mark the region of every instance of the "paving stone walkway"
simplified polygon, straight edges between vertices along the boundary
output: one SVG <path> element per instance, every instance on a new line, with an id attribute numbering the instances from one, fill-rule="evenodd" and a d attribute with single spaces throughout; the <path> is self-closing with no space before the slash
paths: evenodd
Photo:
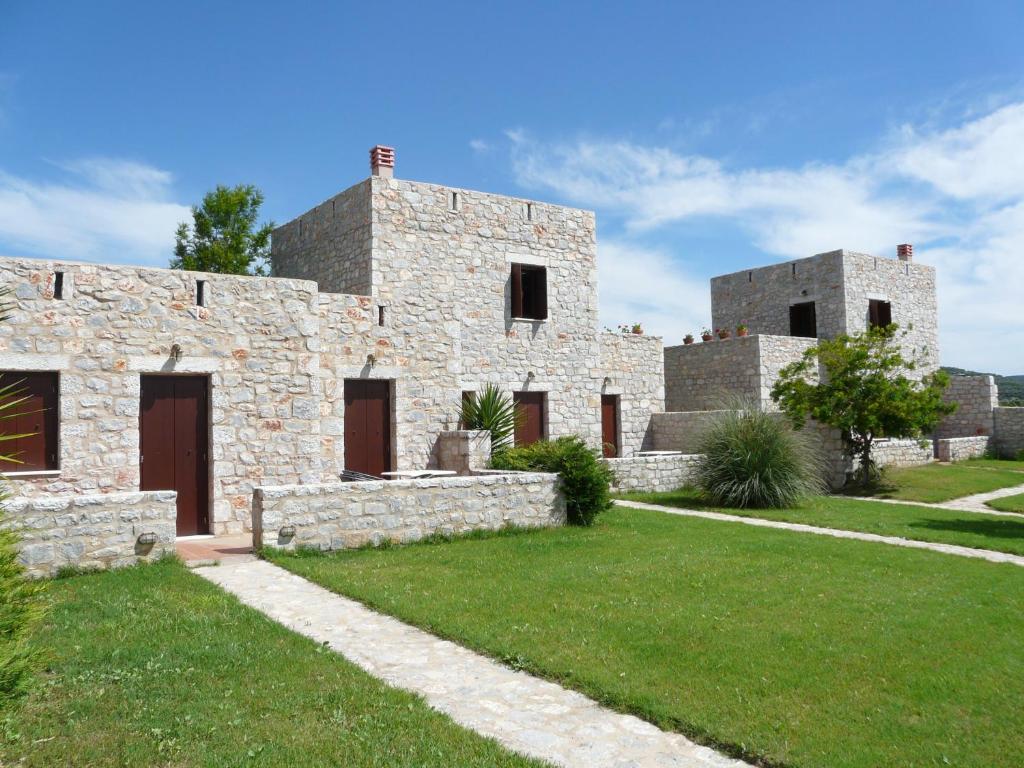
<path id="1" fill-rule="evenodd" d="M 873 497 L 851 497 L 865 501 L 872 501 L 893 504 L 918 506 L 981 513 L 999 516 L 1022 518 L 1024 514 L 995 510 L 985 505 L 985 502 L 1000 498 L 1016 495 L 1024 493 L 1024 484 L 963 497 L 942 502 L 932 503 Z"/>
<path id="2" fill-rule="evenodd" d="M 617 505 L 684 516 L 739 523 L 759 527 L 771 528 L 886 544 L 910 548 L 923 549 L 946 554 L 987 560 L 991 562 L 1011 564 L 1024 567 L 1024 556 L 968 547 L 932 542 L 928 542 L 876 534 L 777 521 L 713 512 L 692 510 L 630 501 L 616 500 Z"/>
<path id="3" fill-rule="evenodd" d="M 571 768 L 740 768 L 748 765 L 698 745 L 678 734 L 665 732 L 638 718 L 609 711 L 583 695 L 503 665 L 333 593 L 264 560 L 195 568 L 196 572 L 288 628 L 324 644 L 387 683 L 422 695 L 432 707 L 450 716 L 454 721 L 519 753 Z"/>

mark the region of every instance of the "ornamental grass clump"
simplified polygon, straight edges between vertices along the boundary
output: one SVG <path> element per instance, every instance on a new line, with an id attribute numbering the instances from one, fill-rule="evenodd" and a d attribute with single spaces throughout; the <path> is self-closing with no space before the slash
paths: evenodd
<path id="1" fill-rule="evenodd" d="M 742 407 L 725 411 L 712 422 L 701 440 L 700 451 L 703 455 L 697 467 L 697 485 L 704 495 L 715 505 L 738 508 L 781 508 L 795 505 L 802 498 L 824 492 L 826 488 L 821 460 L 809 444 L 805 435 L 791 430 L 779 415 L 764 412 L 755 407 Z"/>

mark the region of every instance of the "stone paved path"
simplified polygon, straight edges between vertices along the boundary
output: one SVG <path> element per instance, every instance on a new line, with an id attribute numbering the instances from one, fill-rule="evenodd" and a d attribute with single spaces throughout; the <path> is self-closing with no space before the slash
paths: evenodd
<path id="1" fill-rule="evenodd" d="M 385 682 L 422 695 L 430 705 L 476 733 L 493 738 L 512 750 L 559 765 L 575 768 L 740 768 L 748 764 L 727 758 L 680 735 L 665 732 L 642 720 L 606 710 L 585 696 L 521 672 L 514 671 L 480 655 L 371 610 L 357 602 L 335 594 L 263 560 L 197 568 L 196 572 L 286 627 L 322 643 Z"/>
<path id="2" fill-rule="evenodd" d="M 714 512 L 692 510 L 630 501 L 616 500 L 617 505 L 662 512 L 677 515 L 740 523 L 753 526 L 771 528 L 886 544 L 910 548 L 924 549 L 947 554 L 987 560 L 991 562 L 1006 563 L 1024 567 L 1024 556 L 947 544 L 914 540 L 891 536 L 885 536 L 876 534 L 754 518 Z"/>
<path id="3" fill-rule="evenodd" d="M 1018 513 L 995 510 L 985 505 L 985 502 L 995 499 L 1016 495 L 1024 493 L 1024 484 L 963 497 L 942 502 L 932 503 L 870 497 L 850 497 L 861 500 L 903 505 L 909 505 L 979 513 L 1020 518 L 1024 516 Z"/>

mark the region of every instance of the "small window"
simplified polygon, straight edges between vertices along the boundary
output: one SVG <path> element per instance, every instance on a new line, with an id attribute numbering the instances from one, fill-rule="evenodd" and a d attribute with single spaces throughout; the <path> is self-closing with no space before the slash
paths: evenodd
<path id="1" fill-rule="evenodd" d="M 17 416 L 0 419 L 0 436 L 17 436 L 1 441 L 0 452 L 13 457 L 16 461 L 0 461 L 0 472 L 24 472 L 58 470 L 58 374 L 54 372 L 30 372 L 6 371 L 0 373 L 0 403 L 20 401 L 9 410 Z"/>
<path id="2" fill-rule="evenodd" d="M 526 205 L 526 217 L 527 221 L 533 221 L 534 217 L 534 213 L 533 204 L 528 202 Z"/>
<path id="3" fill-rule="evenodd" d="M 545 320 L 548 316 L 546 267 L 522 264 L 511 264 L 511 317 L 535 320 Z"/>
<path id="4" fill-rule="evenodd" d="M 382 305 L 378 305 L 378 325 L 383 327 L 385 324 L 385 307 Z"/>
<path id="5" fill-rule="evenodd" d="M 885 328 L 892 324 L 891 304 L 887 301 L 879 300 L 869 300 L 869 327 L 880 327 Z"/>
<path id="6" fill-rule="evenodd" d="M 63 298 L 64 272 L 56 271 L 54 277 L 53 297 L 57 300 L 62 300 Z"/>
<path id="7" fill-rule="evenodd" d="M 200 307 L 206 307 L 206 292 L 205 290 L 206 280 L 196 280 L 196 305 Z"/>
<path id="8" fill-rule="evenodd" d="M 796 304 L 790 306 L 790 335 L 796 337 L 817 338 L 815 302 L 805 302 Z"/>
<path id="9" fill-rule="evenodd" d="M 449 210 L 453 212 L 458 211 L 460 208 L 461 202 L 459 193 L 456 191 L 451 191 L 449 194 Z"/>

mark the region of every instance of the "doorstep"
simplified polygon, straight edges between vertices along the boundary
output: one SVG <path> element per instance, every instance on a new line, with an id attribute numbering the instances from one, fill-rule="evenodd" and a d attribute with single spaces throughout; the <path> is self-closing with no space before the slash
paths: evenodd
<path id="1" fill-rule="evenodd" d="M 189 568 L 228 562 L 242 562 L 254 559 L 251 534 L 236 534 L 221 536 L 197 536 L 179 537 L 176 541 L 176 550 L 178 557 L 182 559 Z"/>

